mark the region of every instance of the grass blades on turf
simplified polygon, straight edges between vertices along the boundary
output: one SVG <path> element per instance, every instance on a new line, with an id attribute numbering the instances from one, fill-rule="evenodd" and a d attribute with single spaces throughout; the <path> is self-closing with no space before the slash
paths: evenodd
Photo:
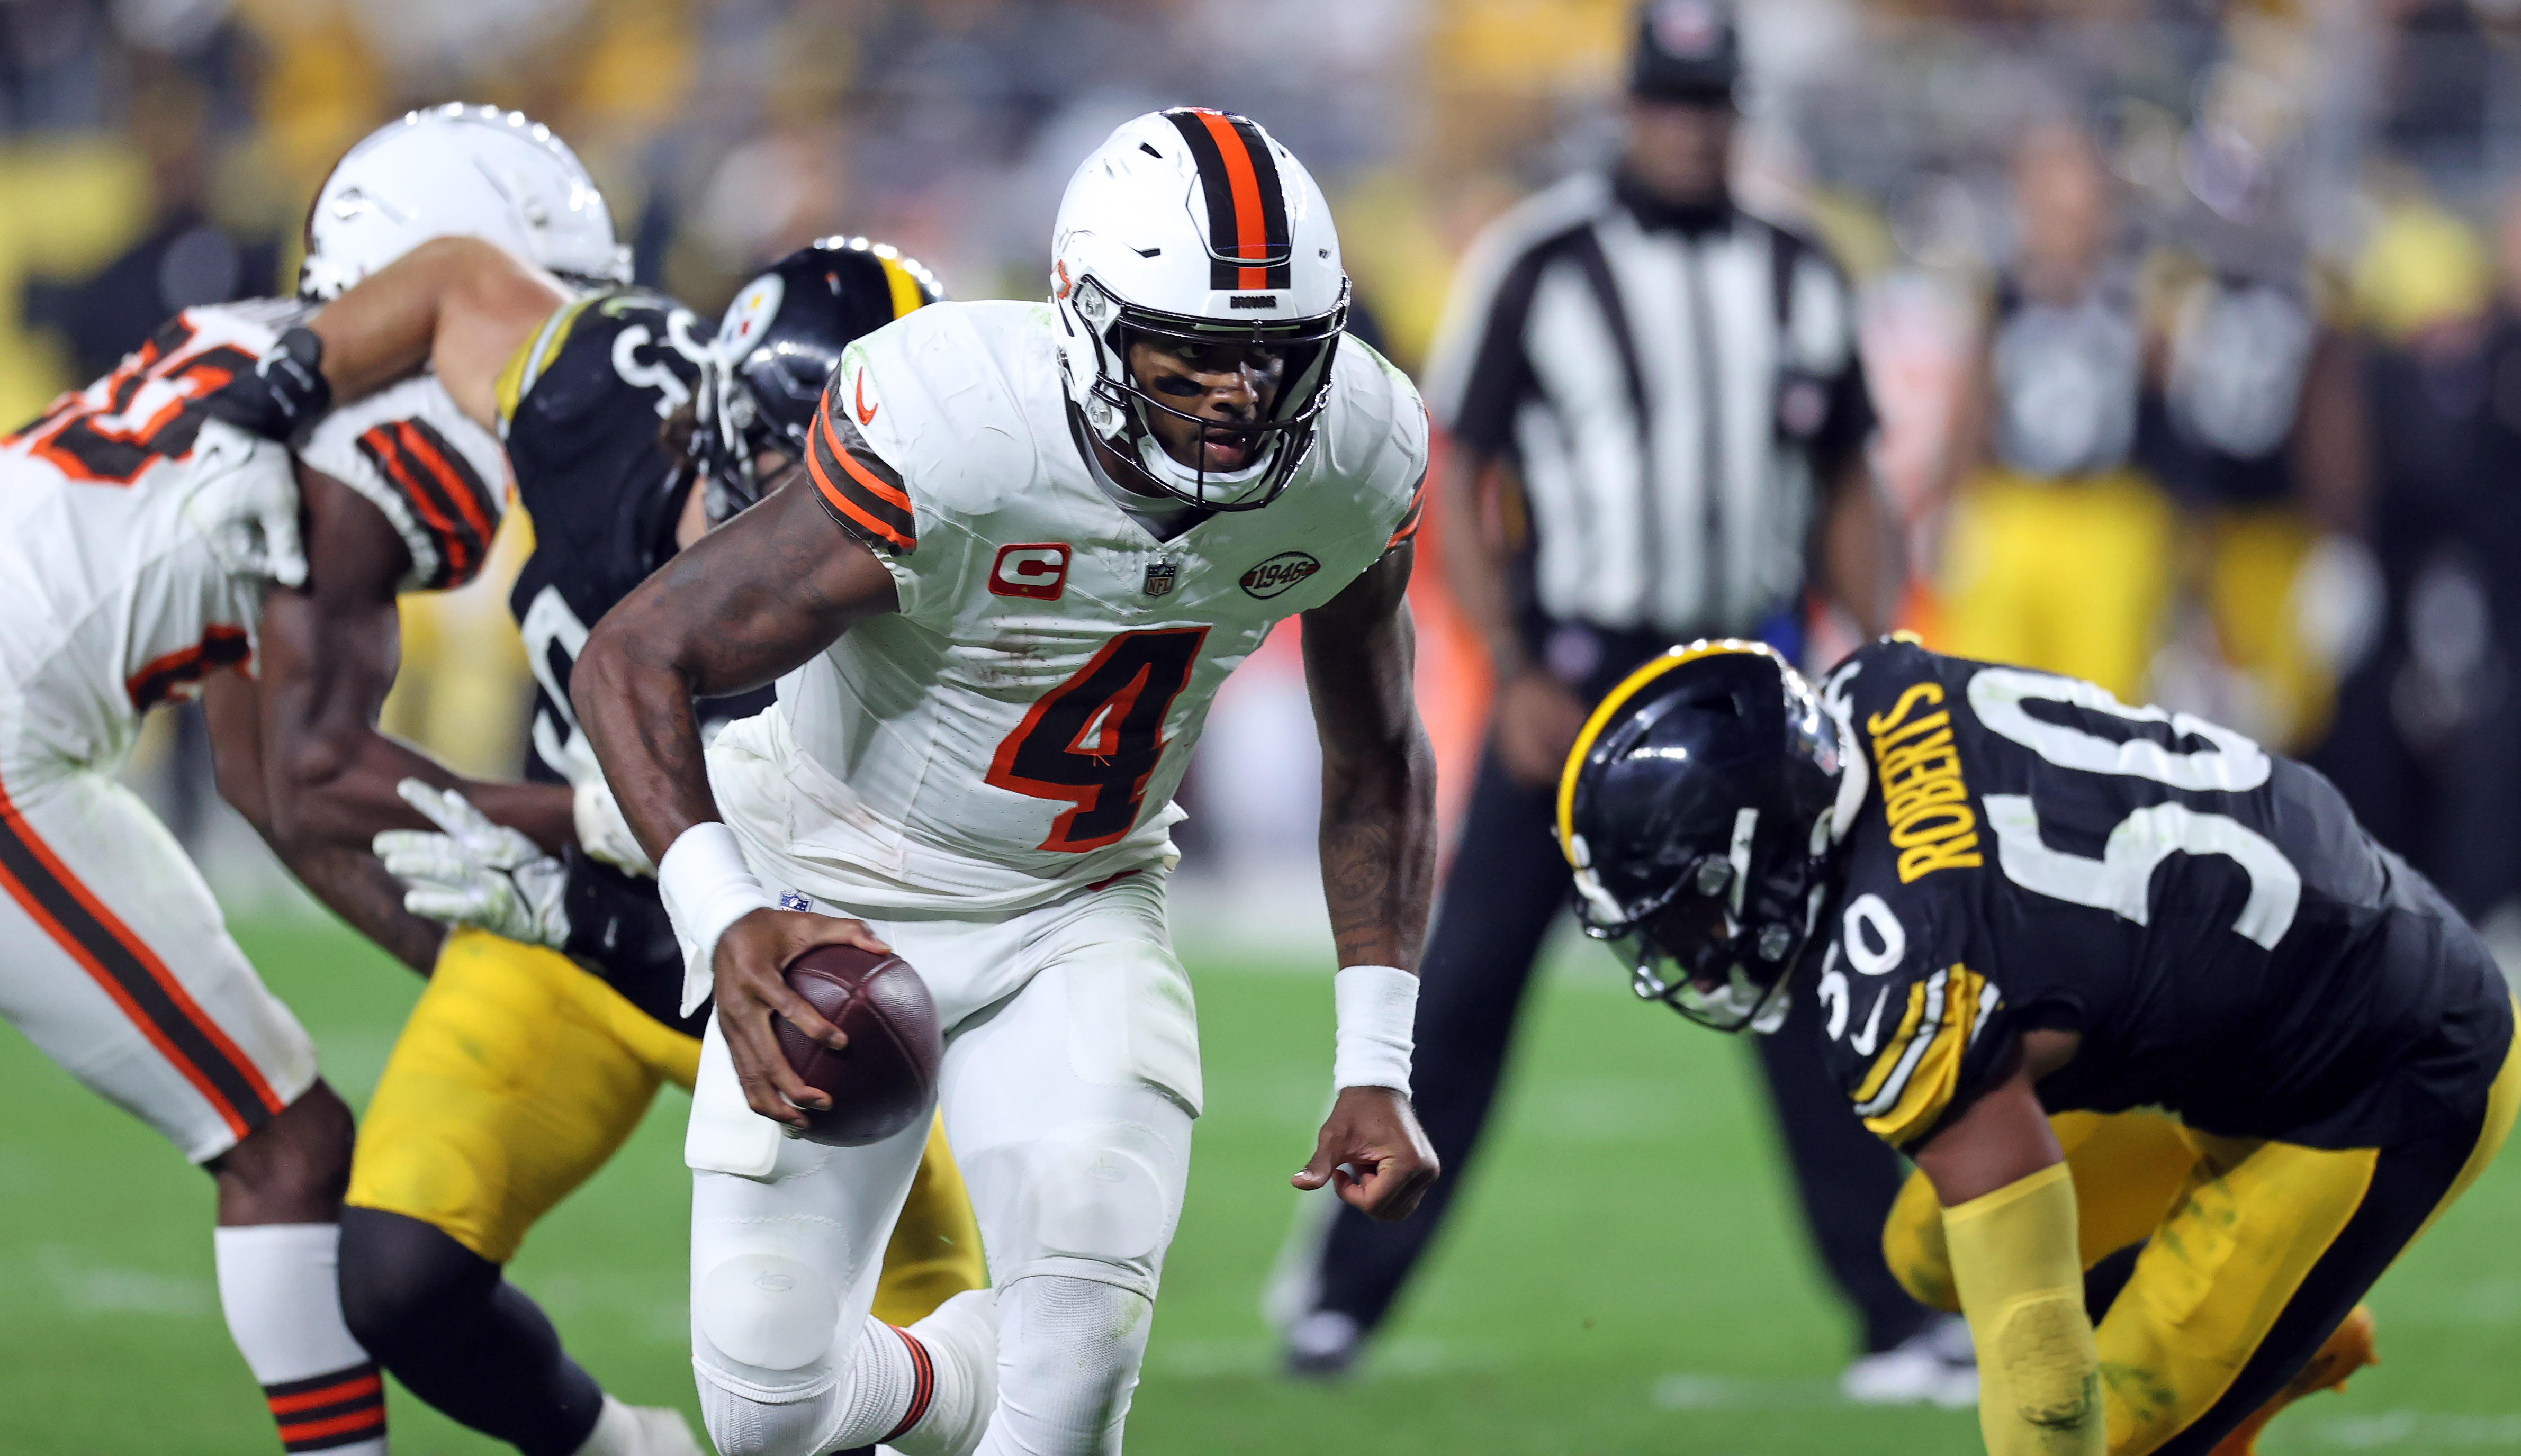
<path id="1" fill-rule="evenodd" d="M 1848 1329 L 1811 1271 L 1739 1048 L 1629 1000 L 1602 963 L 1586 958 L 1536 987 L 1528 1040 L 1482 1168 L 1438 1257 L 1384 1342 L 1345 1386 L 1293 1386 L 1279 1379 L 1257 1300 L 1295 1204 L 1284 1178 L 1306 1160 L 1324 1098 L 1330 1041 L 1328 978 L 1247 961 L 1195 957 L 1211 1107 L 1198 1131 L 1195 1171 L 1129 1432 L 1134 1456 L 1356 1449 L 1392 1456 L 1419 1453 L 1962 1453 L 1977 1449 L 1968 1412 L 1860 1410 L 1833 1394 Z M 210 1186 L 153 1136 L 8 1035 L 0 1042 L 0 1453 L 268 1456 L 277 1443 L 219 1318 L 209 1251 Z M 2386 1365 L 2278 1420 L 2262 1446 L 2270 1456 L 2326 1451 L 2460 1452 L 2521 1448 L 2521 1399 L 2505 1382 L 2521 1351 L 2521 1160 L 2490 1173 L 2375 1294 Z M 575 1354 L 625 1399 L 694 1409 L 685 1342 L 683 1097 L 670 1091 L 619 1159 L 536 1231 L 513 1272 L 552 1313 Z M 335 1084 L 362 1102 L 419 982 L 344 931 L 286 923 L 240 928 L 245 947 L 316 1036 Z M 397 1456 L 505 1450 L 447 1423 L 397 1388 L 391 1409 Z"/>

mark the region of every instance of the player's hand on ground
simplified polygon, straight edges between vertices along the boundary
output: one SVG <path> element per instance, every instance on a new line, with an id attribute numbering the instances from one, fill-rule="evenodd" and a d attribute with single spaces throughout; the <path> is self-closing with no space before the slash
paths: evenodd
<path id="1" fill-rule="evenodd" d="M 1439 1161 L 1405 1096 L 1383 1086 L 1342 1088 L 1331 1113 L 1320 1130 L 1312 1160 L 1291 1179 L 1297 1189 L 1308 1191 L 1332 1185 L 1339 1198 L 1379 1221 L 1396 1221 L 1408 1217 L 1441 1173 Z"/>
<path id="2" fill-rule="evenodd" d="M 802 1130 L 809 1120 L 801 1109 L 829 1110 L 830 1098 L 799 1078 L 778 1043 L 771 1018 L 784 1019 L 812 1040 L 837 1051 L 847 1045 L 847 1037 L 785 982 L 784 969 L 805 951 L 817 945 L 848 944 L 881 954 L 891 950 L 862 921 L 763 907 L 751 912 L 727 928 L 718 940 L 713 963 L 715 1016 L 748 1105 L 758 1115 Z"/>
<path id="3" fill-rule="evenodd" d="M 388 872 L 405 884 L 404 906 L 410 913 L 456 927 L 473 927 L 522 943 L 557 947 L 566 942 L 571 929 L 566 909 L 567 867 L 521 832 L 492 822 L 457 791 L 438 789 L 417 778 L 405 778 L 396 787 L 402 798 L 438 827 L 438 831 L 387 830 L 374 836 L 371 848 Z"/>
<path id="4" fill-rule="evenodd" d="M 1503 767 L 1512 778 L 1527 788 L 1553 788 L 1559 780 L 1564 762 L 1582 727 L 1586 713 L 1582 701 L 1556 679 L 1535 668 L 1504 679 L 1498 686 L 1493 712 L 1493 742 Z"/>

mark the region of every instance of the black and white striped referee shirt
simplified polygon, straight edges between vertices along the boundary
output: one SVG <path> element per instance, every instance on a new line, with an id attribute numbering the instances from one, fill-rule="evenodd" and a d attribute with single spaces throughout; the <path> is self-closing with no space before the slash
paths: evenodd
<path id="1" fill-rule="evenodd" d="M 1466 256 L 1429 362 L 1427 404 L 1459 445 L 1515 465 L 1525 486 L 1536 541 L 1534 592 L 1546 618 L 1688 635 L 1748 633 L 1801 590 L 1815 501 L 1815 470 L 1861 446 L 1875 423 L 1856 347 L 1855 304 L 1847 282 L 1811 242 L 1732 206 L 1683 227 L 1600 175 L 1579 175 L 1527 200 L 1492 224 Z"/>

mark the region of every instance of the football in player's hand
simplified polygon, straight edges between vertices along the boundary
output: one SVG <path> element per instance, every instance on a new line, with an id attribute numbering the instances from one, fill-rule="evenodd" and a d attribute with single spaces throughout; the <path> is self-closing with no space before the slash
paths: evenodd
<path id="1" fill-rule="evenodd" d="M 810 1040 L 783 1018 L 772 1017 L 774 1031 L 792 1069 L 803 1081 L 832 1098 L 831 1110 L 809 1113 L 803 1138 L 831 1146 L 861 1146 L 878 1142 L 929 1117 L 934 1107 L 942 1049 L 940 1023 L 931 994 L 918 974 L 900 958 L 844 945 L 815 946 L 791 962 L 784 973 L 788 985 L 846 1035 L 848 1045 L 835 1052 Z"/>

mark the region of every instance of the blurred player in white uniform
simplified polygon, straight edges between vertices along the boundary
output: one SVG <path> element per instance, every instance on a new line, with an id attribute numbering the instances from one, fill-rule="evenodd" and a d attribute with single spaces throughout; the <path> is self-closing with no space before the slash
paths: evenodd
<path id="1" fill-rule="evenodd" d="M 694 1355 L 710 1433 L 726 1456 L 803 1456 L 884 1440 L 908 1455 L 1117 1452 L 1182 1192 L 1202 1090 L 1191 990 L 1165 926 L 1172 795 L 1216 686 L 1282 619 L 1299 614 L 1325 760 L 1321 855 L 1340 959 L 1337 1102 L 1299 1187 L 1324 1187 L 1380 1217 L 1406 1216 L 1437 1172 L 1406 1101 L 1411 1012 L 1433 863 L 1432 768 L 1411 700 L 1406 586 L 1428 448 L 1423 409 L 1402 376 L 1344 331 L 1348 289 L 1326 202 L 1297 159 L 1247 118 L 1186 108 L 1129 121 L 1083 162 L 1055 229 L 1052 301 L 932 304 L 851 345 L 825 395 L 804 481 L 790 485 L 678 557 L 599 623 L 578 660 L 573 697 L 631 828 L 659 860 L 663 892 L 691 958 L 686 1002 L 716 992 L 691 1124 Z M 996 1296 L 994 1350 L 985 1292 L 957 1297 L 912 1339 L 867 1318 L 879 1254 L 918 1160 L 924 1130 L 843 1150 L 778 1136 L 825 1099 L 795 1077 L 771 1038 L 774 1014 L 830 1045 L 838 1034 L 785 986 L 779 969 L 811 943 L 893 945 L 928 979 L 946 1030 L 942 1114 L 979 1215 Z M 690 701 L 778 680 L 776 706 L 724 732 L 704 757 Z"/>
<path id="2" fill-rule="evenodd" d="M 405 923 L 396 885 L 369 858 L 294 839 L 267 814 L 253 672 L 268 642 L 265 603 L 356 569 L 331 548 L 345 514 L 412 510 L 416 492 L 442 492 L 458 532 L 466 511 L 496 512 L 497 445 L 424 381 L 396 387 L 326 419 L 299 447 L 323 483 L 301 494 L 288 447 L 254 437 L 298 432 L 323 409 L 294 302 L 265 300 L 186 310 L 115 370 L 0 443 L 0 1015 L 84 1084 L 150 1123 L 217 1181 L 216 1265 L 227 1323 L 292 1451 L 383 1452 L 386 1419 L 381 1379 L 343 1322 L 335 1277 L 339 1210 L 351 1142 L 350 1113 L 318 1075 L 314 1051 L 299 1024 L 262 984 L 227 932 L 207 887 L 171 836 L 115 777 L 152 705 L 206 695 L 221 790 L 326 899 Z M 389 480 L 362 454 L 372 439 L 403 441 L 428 462 Z M 444 559 L 423 585 L 458 585 L 480 562 Z M 410 770 L 443 787 L 460 781 L 411 754 Z M 484 785 L 483 806 L 495 814 L 514 807 Z"/>

